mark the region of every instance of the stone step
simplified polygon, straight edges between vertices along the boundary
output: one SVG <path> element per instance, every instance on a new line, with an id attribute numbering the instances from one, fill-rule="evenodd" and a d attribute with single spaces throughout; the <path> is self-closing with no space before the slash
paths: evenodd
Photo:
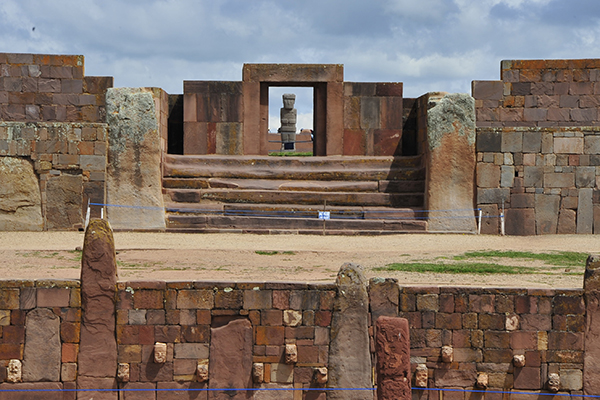
<path id="1" fill-rule="evenodd" d="M 252 190 L 224 189 L 163 189 L 167 202 L 200 203 L 220 202 L 227 203 L 248 203 L 291 204 L 318 205 L 326 203 L 332 206 L 372 206 L 395 207 L 419 207 L 423 205 L 424 197 L 423 193 L 376 193 L 354 192 L 332 192 L 298 191 Z"/>
<path id="2" fill-rule="evenodd" d="M 192 216 L 169 214 L 167 222 L 167 231 L 199 231 L 208 229 L 231 230 L 242 230 L 257 233 L 273 233 L 268 231 L 285 231 L 289 233 L 320 233 L 325 230 L 364 232 L 378 232 L 385 231 L 398 233 L 403 232 L 425 232 L 428 224 L 423 220 L 344 220 L 332 219 L 324 221 L 314 218 L 253 217 L 243 216 L 196 215 Z"/>
<path id="3" fill-rule="evenodd" d="M 421 164 L 421 156 L 407 157 L 359 157 L 339 156 L 317 157 L 285 157 L 204 155 L 196 156 L 166 155 L 164 163 L 164 178 L 223 178 L 248 179 L 303 180 L 344 181 L 378 181 L 409 180 L 416 181 L 425 179 L 425 170 Z"/>
<path id="4" fill-rule="evenodd" d="M 246 204 L 240 203 L 236 204 L 218 203 L 167 203 L 165 206 L 167 213 L 191 216 L 200 215 L 212 215 L 243 216 L 299 218 L 305 217 L 317 219 L 319 211 L 324 211 L 323 205 L 299 205 L 263 204 Z M 327 205 L 326 210 L 331 213 L 331 218 L 336 219 L 403 220 L 424 219 L 425 214 L 420 209 L 410 208 L 371 207 L 333 206 Z"/>
<path id="5" fill-rule="evenodd" d="M 250 179 L 222 178 L 163 178 L 163 188 L 176 189 L 229 189 L 254 190 L 310 191 L 323 192 L 335 192 L 339 191 L 348 192 L 374 192 L 399 193 L 424 192 L 424 181 L 333 181 L 311 180 L 304 181 L 296 180 Z"/>

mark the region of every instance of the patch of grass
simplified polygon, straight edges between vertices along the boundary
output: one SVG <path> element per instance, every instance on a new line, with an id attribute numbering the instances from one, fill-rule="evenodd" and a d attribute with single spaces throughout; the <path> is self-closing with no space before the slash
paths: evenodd
<path id="1" fill-rule="evenodd" d="M 286 255 L 295 255 L 295 252 L 291 251 L 281 251 L 283 252 L 277 251 L 261 251 L 259 250 L 254 252 L 259 255 L 279 255 L 277 254 Z"/>
<path id="2" fill-rule="evenodd" d="M 277 156 L 284 157 L 297 156 L 304 157 L 309 156 L 313 156 L 313 152 L 271 152 L 267 155 L 272 156 Z"/>
<path id="3" fill-rule="evenodd" d="M 455 263 L 451 264 L 433 263 L 426 263 L 416 262 L 414 263 L 393 263 L 383 267 L 374 268 L 374 270 L 383 271 L 425 272 L 440 273 L 465 274 L 535 274 L 536 271 L 526 267 L 521 267 L 501 265 L 492 263 Z"/>
<path id="4" fill-rule="evenodd" d="M 521 259 L 542 261 L 547 264 L 562 266 L 584 266 L 588 256 L 588 253 L 562 251 L 549 253 L 538 253 L 514 251 L 481 251 L 467 252 L 460 256 L 455 256 L 453 260 L 465 260 L 471 258 L 500 258 Z"/>

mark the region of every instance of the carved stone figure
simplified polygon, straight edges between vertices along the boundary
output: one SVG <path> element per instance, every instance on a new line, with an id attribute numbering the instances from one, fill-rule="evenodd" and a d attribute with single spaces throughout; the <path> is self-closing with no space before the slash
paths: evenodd
<path id="1" fill-rule="evenodd" d="M 22 380 L 22 364 L 20 360 L 16 359 L 11 359 L 8 364 L 7 369 L 7 381 L 13 383 L 21 382 Z"/>
<path id="2" fill-rule="evenodd" d="M 285 358 L 286 364 L 293 364 L 297 362 L 298 356 L 297 348 L 296 344 L 286 344 L 285 349 Z"/>
<path id="3" fill-rule="evenodd" d="M 525 366 L 526 362 L 525 355 L 514 355 L 513 358 L 513 365 L 518 368 L 521 368 Z"/>
<path id="4" fill-rule="evenodd" d="M 204 382 L 208 381 L 209 377 L 209 360 L 207 359 L 202 359 L 204 360 L 199 360 L 197 364 L 197 371 L 196 369 L 197 380 L 200 382 Z"/>
<path id="5" fill-rule="evenodd" d="M 117 379 L 121 382 L 129 382 L 130 380 L 130 365 L 127 363 L 120 363 L 118 364 L 117 375 Z"/>
<path id="6" fill-rule="evenodd" d="M 283 94 L 283 101 L 284 107 L 280 109 L 280 120 L 281 126 L 278 131 L 281 135 L 282 146 L 282 150 L 295 150 L 295 144 L 296 126 L 297 118 L 297 111 L 294 107 L 296 95 L 287 93 L 289 94 Z"/>
<path id="7" fill-rule="evenodd" d="M 167 347 L 166 343 L 158 342 L 156 342 L 154 346 L 154 362 L 158 364 L 162 364 L 166 362 L 167 358 Z"/>
<path id="8" fill-rule="evenodd" d="M 448 363 L 452 363 L 453 361 L 453 348 L 450 346 L 443 346 L 441 352 L 441 357 L 443 362 Z"/>
<path id="9" fill-rule="evenodd" d="M 328 378 L 328 371 L 327 367 L 316 367 L 318 368 L 314 368 L 313 380 L 315 385 L 320 387 L 324 386 L 327 382 Z"/>
<path id="10" fill-rule="evenodd" d="M 548 383 L 547 381 L 548 390 L 552 392 L 558 392 L 560 389 L 560 377 L 558 373 L 549 373 L 548 376 Z"/>
<path id="11" fill-rule="evenodd" d="M 479 373 L 477 376 L 476 386 L 479 388 L 484 389 L 488 387 L 489 382 L 489 378 L 488 374 L 483 372 L 484 373 Z"/>
<path id="12" fill-rule="evenodd" d="M 264 364 L 262 363 L 253 363 L 252 376 L 253 374 L 253 381 L 256 383 L 260 383 L 264 382 Z"/>
<path id="13" fill-rule="evenodd" d="M 415 385 L 416 387 L 425 388 L 427 387 L 428 377 L 428 370 L 426 365 L 424 364 L 419 364 L 416 369 L 415 376 Z"/>

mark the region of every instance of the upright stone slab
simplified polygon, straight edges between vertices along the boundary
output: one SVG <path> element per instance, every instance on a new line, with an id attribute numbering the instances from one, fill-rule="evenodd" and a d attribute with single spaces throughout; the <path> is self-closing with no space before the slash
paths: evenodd
<path id="1" fill-rule="evenodd" d="M 116 321 L 115 316 L 117 272 L 114 242 L 112 231 L 107 221 L 93 218 L 86 229 L 82 258 L 81 281 L 82 318 L 78 362 L 78 374 L 77 387 L 81 389 L 102 388 L 116 388 L 117 354 L 117 346 L 115 336 Z M 105 399 L 115 400 L 119 397 L 116 392 L 78 392 L 78 399 L 94 400 Z"/>
<path id="2" fill-rule="evenodd" d="M 411 400 L 411 389 L 410 341 L 408 319 L 382 316 L 377 319 L 376 326 L 376 336 L 375 341 L 377 360 L 377 400 Z"/>
<path id="3" fill-rule="evenodd" d="M 366 283 L 362 268 L 358 264 L 346 263 L 341 268 L 336 278 L 337 291 L 331 325 L 329 359 L 329 371 L 328 388 L 361 388 L 368 389 L 372 388 L 370 349 L 368 329 L 368 311 L 369 304 Z M 341 399 L 360 400 L 373 399 L 373 393 L 369 390 L 358 390 L 356 391 L 332 391 L 327 394 L 327 399 Z"/>
<path id="4" fill-rule="evenodd" d="M 427 123 L 427 149 L 426 153 L 427 175 L 425 199 L 427 209 L 432 211 L 429 214 L 428 231 L 437 231 L 476 232 L 476 224 L 474 211 L 468 211 L 474 209 L 475 177 L 476 158 L 475 147 L 475 106 L 474 99 L 467 94 L 430 94 L 428 100 Z M 439 210 L 454 210 L 452 211 L 437 211 Z"/>
<path id="5" fill-rule="evenodd" d="M 107 121 L 109 125 L 109 138 L 107 178 L 107 203 L 117 205 L 134 207 L 107 207 L 107 215 L 114 229 L 165 229 L 165 216 L 162 192 L 161 148 L 159 127 L 152 89 L 140 88 L 112 88 L 107 91 Z"/>
<path id="6" fill-rule="evenodd" d="M 9 157 L 0 157 L 0 231 L 42 231 L 44 226 L 41 210 L 41 199 L 39 183 L 34 171 L 33 167 L 30 162 L 24 159 Z"/>
<path id="7" fill-rule="evenodd" d="M 244 319 L 230 321 L 226 326 L 211 329 L 211 338 L 209 364 L 209 389 L 226 388 L 252 388 L 252 369 L 253 335 L 251 321 Z M 241 391 L 210 391 L 207 399 L 216 400 L 247 399 L 252 397 L 251 392 Z"/>
<path id="8" fill-rule="evenodd" d="M 584 358 L 583 381 L 583 390 L 585 395 L 596 396 L 600 396 L 600 363 L 597 362 L 600 358 L 600 255 L 590 255 L 587 260 L 584 281 L 584 286 L 586 309 L 585 346 Z"/>
<path id="9" fill-rule="evenodd" d="M 374 322 L 381 316 L 385 316 L 394 317 L 398 315 L 399 291 L 399 287 L 396 279 L 392 278 L 372 278 L 369 282 L 369 303 L 371 311 L 371 317 Z"/>
<path id="10" fill-rule="evenodd" d="M 36 308 L 28 313 L 26 319 L 26 337 L 24 350 L 23 371 L 23 382 L 38 382 L 45 381 L 56 382 L 60 381 L 61 359 L 60 319 L 51 309 L 45 308 Z"/>

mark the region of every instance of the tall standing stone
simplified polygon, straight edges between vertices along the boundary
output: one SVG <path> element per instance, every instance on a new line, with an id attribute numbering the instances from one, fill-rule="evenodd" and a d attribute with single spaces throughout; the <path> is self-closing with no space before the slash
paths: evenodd
<path id="1" fill-rule="evenodd" d="M 165 216 L 162 192 L 161 145 L 158 119 L 152 89 L 138 88 L 112 88 L 107 91 L 107 121 L 109 125 L 109 138 L 107 178 L 107 200 L 109 204 L 134 207 L 120 207 L 108 206 L 107 215 L 114 229 L 165 229 Z"/>
<path id="2" fill-rule="evenodd" d="M 24 350 L 23 371 L 22 377 L 24 382 L 40 382 L 45 381 L 56 382 L 60 380 L 61 361 L 60 318 L 51 310 L 47 308 L 36 308 L 28 313 L 26 319 L 26 337 Z"/>
<path id="3" fill-rule="evenodd" d="M 107 221 L 98 219 L 93 219 L 86 230 L 82 257 L 81 284 L 82 321 L 81 325 L 80 346 L 78 358 L 78 372 L 77 387 L 81 389 L 102 388 L 116 388 L 117 354 L 117 346 L 115 336 L 116 321 L 115 316 L 117 271 L 114 241 L 112 231 Z M 78 399 L 95 400 L 115 400 L 119 397 L 116 392 L 78 392 Z"/>
<path id="4" fill-rule="evenodd" d="M 585 345 L 583 376 L 583 389 L 585 395 L 596 396 L 600 396 L 600 365 L 597 360 L 600 359 L 600 255 L 590 255 L 587 260 L 584 281 L 584 286 L 586 310 Z"/>
<path id="5" fill-rule="evenodd" d="M 209 367 L 209 389 L 216 389 L 223 388 L 230 389 L 252 388 L 252 366 L 253 338 L 252 327 L 249 320 L 240 319 L 229 322 L 226 326 L 211 329 L 211 337 Z M 210 390 L 207 397 L 212 400 L 238 400 L 252 398 L 251 392 L 243 391 L 214 391 Z"/>
<path id="6" fill-rule="evenodd" d="M 368 389 L 372 388 L 370 349 L 368 329 L 368 311 L 369 303 L 366 282 L 361 266 L 347 262 L 341 268 L 336 278 L 337 291 L 331 325 L 329 359 L 329 371 L 328 388 L 347 388 Z M 337 391 L 333 390 L 327 394 L 327 399 L 372 400 L 373 396 L 372 390 Z"/>
<path id="7" fill-rule="evenodd" d="M 40 187 L 33 168 L 30 162 L 24 159 L 9 157 L 0 157 L 0 231 L 42 231 L 44 226 L 41 210 L 41 202 Z"/>
<path id="8" fill-rule="evenodd" d="M 410 339 L 408 319 L 402 318 L 381 316 L 377 320 L 376 325 L 377 331 L 375 341 L 377 360 L 377 400 L 411 400 L 411 389 L 410 341 Z"/>
<path id="9" fill-rule="evenodd" d="M 467 94 L 429 94 L 428 100 L 426 150 L 427 177 L 425 198 L 426 202 L 425 208 L 432 211 L 429 213 L 428 230 L 437 231 L 476 232 L 476 225 L 474 213 L 475 175 L 476 160 L 475 143 L 475 106 L 474 99 Z"/>

